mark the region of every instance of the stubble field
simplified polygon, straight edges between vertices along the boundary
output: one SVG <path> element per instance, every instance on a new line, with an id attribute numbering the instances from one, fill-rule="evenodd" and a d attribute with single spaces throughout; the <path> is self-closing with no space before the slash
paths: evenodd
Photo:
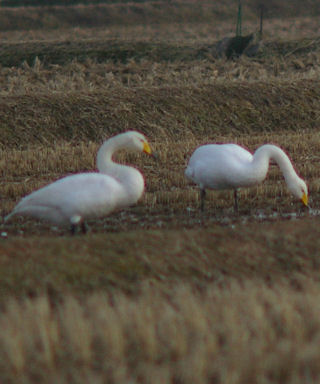
<path id="1" fill-rule="evenodd" d="M 319 382 L 320 295 L 319 262 L 319 197 L 320 53 L 318 16 L 301 13 L 299 18 L 277 5 L 284 16 L 265 19 L 262 48 L 257 56 L 228 60 L 217 55 L 216 44 L 219 39 L 233 35 L 236 9 L 203 3 L 192 14 L 192 2 L 130 5 L 60 8 L 51 10 L 30 8 L 3 11 L 2 42 L 0 49 L 0 176 L 1 216 L 5 216 L 24 195 L 65 175 L 95 170 L 95 157 L 102 140 L 131 128 L 145 133 L 158 156 L 158 161 L 143 155 L 119 153 L 116 160 L 137 166 L 145 176 L 147 191 L 136 206 L 89 223 L 91 231 L 86 235 L 69 236 L 68 230 L 32 220 L 15 218 L 12 222 L 1 224 L 0 253 L 0 382 L 92 383 L 306 383 Z M 199 211 L 199 190 L 185 179 L 184 172 L 188 159 L 196 146 L 210 142 L 235 142 L 253 151 L 264 143 L 277 144 L 287 152 L 300 176 L 307 180 L 310 196 L 310 209 L 306 209 L 290 195 L 278 167 L 272 164 L 266 181 L 257 187 L 241 190 L 239 214 L 233 212 L 233 193 L 228 191 L 209 192 L 204 214 Z M 257 31 L 254 1 L 249 3 L 244 33 Z M 16 21 L 25 19 L 27 32 Z M 97 26 L 90 25 L 95 14 Z M 113 22 L 101 16 L 109 14 Z"/>

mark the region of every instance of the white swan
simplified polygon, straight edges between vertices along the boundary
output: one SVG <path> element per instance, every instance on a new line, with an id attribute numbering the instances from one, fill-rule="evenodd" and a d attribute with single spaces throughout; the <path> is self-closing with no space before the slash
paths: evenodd
<path id="1" fill-rule="evenodd" d="M 29 216 L 39 219 L 44 219 L 59 225 L 70 224 L 72 233 L 74 233 L 77 226 L 81 225 L 82 232 L 86 233 L 85 219 L 105 216 L 115 210 L 129 206 L 137 202 L 144 190 L 144 179 L 141 173 L 135 168 L 113 162 L 112 156 L 115 151 L 122 149 L 141 151 L 151 155 L 151 149 L 144 135 L 135 131 L 129 131 L 115 136 L 104 142 L 97 154 L 97 167 L 100 173 L 83 173 L 65 177 L 30 194 L 22 199 L 5 219 L 7 222 L 13 215 Z"/>
<path id="2" fill-rule="evenodd" d="M 235 144 L 207 144 L 199 147 L 195 150 L 190 159 L 185 172 L 186 177 L 200 186 L 201 211 L 204 209 L 204 202 L 206 189 L 220 190 L 227 189 L 234 189 L 235 204 L 234 209 L 238 210 L 237 193 L 237 189 L 241 187 L 249 187 L 261 183 L 265 178 L 267 174 L 270 160 L 274 160 L 279 166 L 284 176 L 288 188 L 294 196 L 300 199 L 307 207 L 308 203 L 308 192 L 306 184 L 297 174 L 294 169 L 291 162 L 285 152 L 275 145 L 264 145 L 258 148 L 253 155 L 243 148 Z"/>

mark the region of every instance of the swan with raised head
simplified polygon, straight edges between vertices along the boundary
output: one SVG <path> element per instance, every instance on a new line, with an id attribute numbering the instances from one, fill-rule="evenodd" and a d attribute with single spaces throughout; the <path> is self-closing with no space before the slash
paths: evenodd
<path id="1" fill-rule="evenodd" d="M 117 209 L 127 207 L 137 202 L 144 192 L 144 179 L 141 173 L 133 167 L 116 163 L 112 160 L 112 156 L 117 150 L 124 149 L 143 152 L 151 155 L 152 151 L 145 136 L 135 131 L 128 131 L 112 137 L 103 143 L 97 154 L 97 167 L 99 172 L 89 173 L 80 173 L 62 178 L 28 195 L 20 201 L 9 215 L 5 217 L 5 221 L 16 215 L 33 217 L 37 219 L 43 219 L 58 225 L 70 225 L 73 234 L 78 226 L 81 226 L 82 232 L 86 232 L 85 219 L 102 217 Z"/>
<path id="2" fill-rule="evenodd" d="M 306 206 L 308 205 L 308 190 L 305 182 L 297 174 L 289 158 L 284 151 L 275 145 L 267 144 L 258 148 L 253 155 L 248 151 L 240 146 L 235 144 L 207 144 L 199 147 L 195 150 L 190 159 L 185 172 L 187 178 L 200 186 L 200 205 L 202 212 L 204 209 L 204 202 L 206 193 L 206 189 L 219 190 L 224 190 L 229 189 L 234 190 L 234 208 L 237 212 L 238 207 L 237 194 L 237 189 L 243 187 L 249 187 L 261 183 L 266 177 L 268 170 L 270 160 L 274 160 L 280 168 L 284 176 L 287 186 L 290 191 L 296 198 L 301 199 Z"/>

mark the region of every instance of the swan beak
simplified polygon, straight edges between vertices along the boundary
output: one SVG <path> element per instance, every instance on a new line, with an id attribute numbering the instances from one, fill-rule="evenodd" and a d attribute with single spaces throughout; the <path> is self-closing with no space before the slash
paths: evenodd
<path id="1" fill-rule="evenodd" d="M 150 146 L 146 140 L 143 144 L 143 152 L 148 154 L 154 158 L 156 160 L 158 160 L 158 154 L 154 152 L 153 153 Z"/>
<path id="2" fill-rule="evenodd" d="M 148 153 L 146 154 L 152 155 L 152 151 L 150 146 L 148 142 L 144 141 L 143 146 L 143 152 Z"/>
<path id="3" fill-rule="evenodd" d="M 303 195 L 301 199 L 304 205 L 307 206 L 308 206 L 308 197 L 306 193 L 303 193 Z"/>

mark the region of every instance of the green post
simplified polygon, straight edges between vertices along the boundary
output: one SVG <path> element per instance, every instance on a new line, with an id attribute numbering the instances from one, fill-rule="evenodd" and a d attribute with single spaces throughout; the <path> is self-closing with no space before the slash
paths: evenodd
<path id="1" fill-rule="evenodd" d="M 260 4 L 260 23 L 259 36 L 259 40 L 263 39 L 262 38 L 263 28 L 263 24 L 264 8 L 264 4 Z"/>
<path id="2" fill-rule="evenodd" d="M 241 0 L 238 0 L 238 14 L 237 19 L 236 32 L 236 36 L 241 36 L 242 34 L 242 7 Z"/>

